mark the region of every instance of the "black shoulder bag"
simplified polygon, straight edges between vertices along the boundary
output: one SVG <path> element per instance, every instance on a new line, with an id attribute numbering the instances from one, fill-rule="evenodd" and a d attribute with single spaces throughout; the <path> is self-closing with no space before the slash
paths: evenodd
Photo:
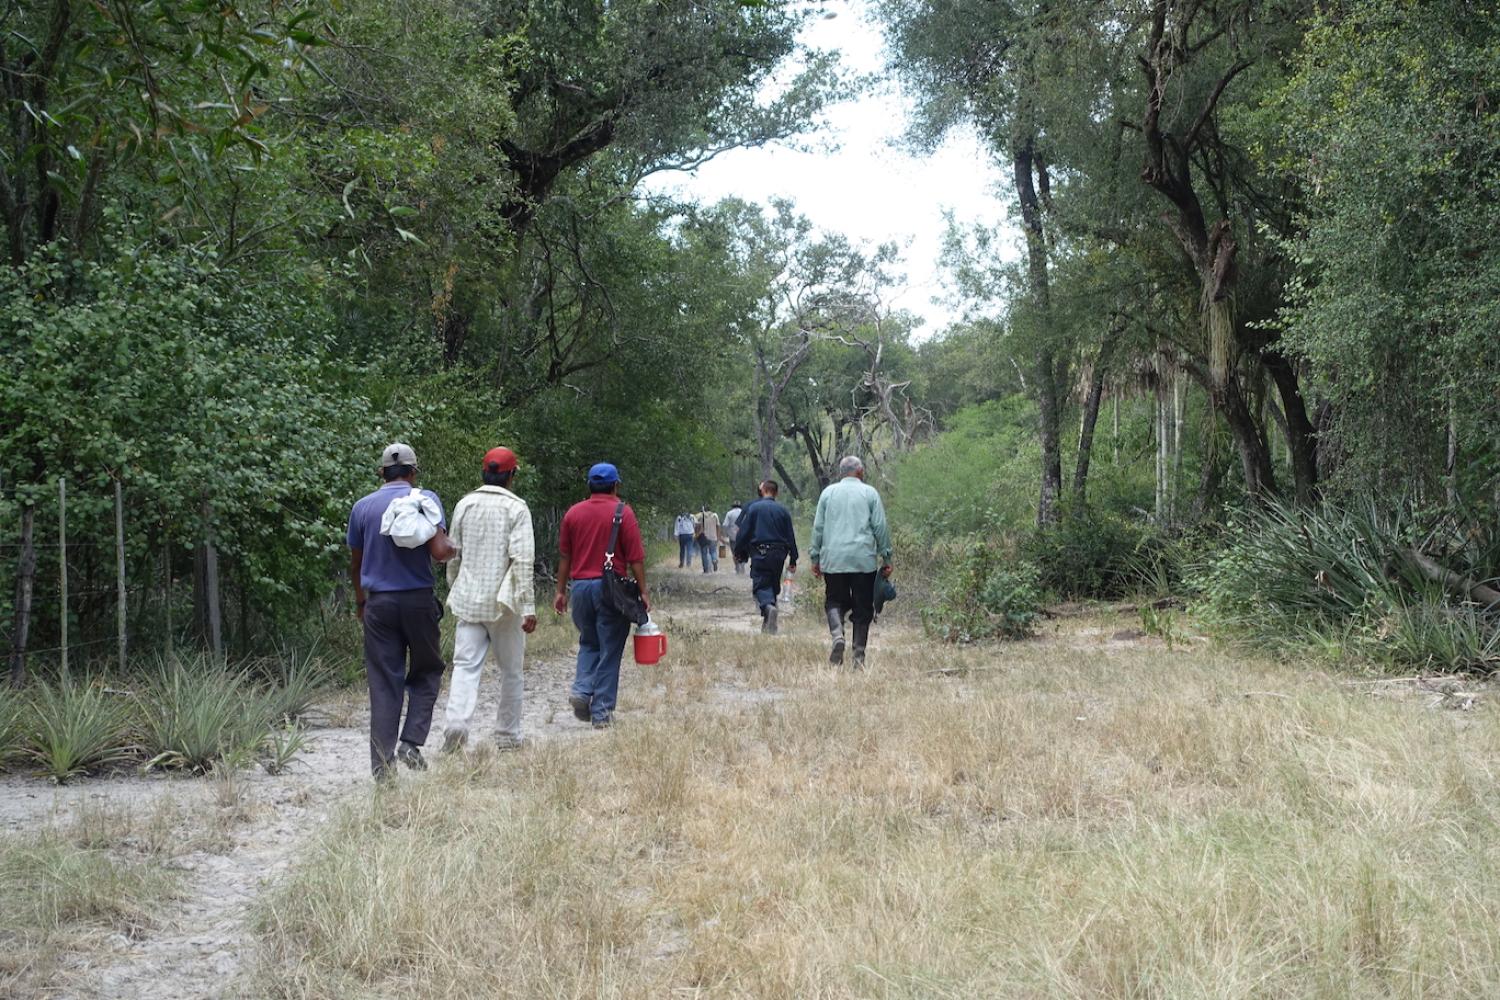
<path id="1" fill-rule="evenodd" d="M 603 564 L 602 591 L 602 602 L 604 606 L 637 625 L 644 624 L 650 619 L 641 595 L 638 583 L 633 579 L 621 576 L 615 572 L 613 567 L 618 537 L 623 518 L 624 503 L 620 502 L 614 514 L 610 538 Z"/>

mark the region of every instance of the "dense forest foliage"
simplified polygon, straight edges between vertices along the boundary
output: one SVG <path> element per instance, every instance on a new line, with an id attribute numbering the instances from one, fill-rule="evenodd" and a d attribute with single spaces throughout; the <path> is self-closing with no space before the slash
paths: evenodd
<path id="1" fill-rule="evenodd" d="M 892 71 L 916 100 L 916 146 L 973 126 L 1008 173 L 1012 228 L 988 232 L 955 221 L 945 254 L 962 315 L 936 332 L 889 305 L 900 256 L 815 229 L 792 202 L 685 204 L 647 193 L 647 177 L 816 131 L 822 111 L 854 89 L 833 58 L 798 41 L 812 6 L 732 0 L 596 3 L 537 0 L 263 0 L 259 2 L 19 0 L 0 14 L 0 199 L 8 260 L 0 272 L 0 606 L 15 680 L 70 621 L 75 640 L 109 642 L 116 609 L 116 483 L 133 648 L 206 640 L 222 589 L 224 642 L 241 652 L 310 637 L 339 608 L 343 521 L 388 439 L 413 443 L 425 482 L 451 502 L 475 481 L 477 456 L 497 441 L 516 448 L 545 551 L 590 462 L 618 462 L 632 502 L 657 514 L 747 497 L 761 475 L 783 479 L 792 498 L 814 496 L 844 452 L 865 454 L 909 552 L 961 552 L 931 620 L 953 637 L 1023 633 L 1042 598 L 1114 596 L 1143 589 L 1191 595 L 1206 620 L 1277 642 L 1332 633 L 1405 662 L 1492 665 L 1500 651 L 1493 619 L 1500 495 L 1500 11 L 1490 2 L 1179 0 L 1131 3 L 878 0 Z M 74 591 L 61 605 L 59 551 L 67 551 Z M 59 546 L 59 480 L 66 480 L 67 550 Z"/>

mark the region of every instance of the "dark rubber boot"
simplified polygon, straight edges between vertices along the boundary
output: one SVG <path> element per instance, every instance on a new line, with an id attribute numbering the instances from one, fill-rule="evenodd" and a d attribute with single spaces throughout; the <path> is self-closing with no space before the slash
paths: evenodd
<path id="1" fill-rule="evenodd" d="M 829 662 L 834 665 L 841 665 L 843 661 L 845 648 L 845 640 L 843 622 L 843 612 L 841 608 L 831 607 L 825 608 L 832 641 L 832 645 Z"/>
<path id="2" fill-rule="evenodd" d="M 870 623 L 853 623 L 853 666 L 857 669 L 863 667 L 865 660 L 866 648 L 868 641 Z"/>

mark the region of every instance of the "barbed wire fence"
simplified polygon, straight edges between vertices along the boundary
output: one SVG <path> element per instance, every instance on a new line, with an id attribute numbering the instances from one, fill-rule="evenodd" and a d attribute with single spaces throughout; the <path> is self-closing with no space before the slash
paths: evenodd
<path id="1" fill-rule="evenodd" d="M 5 643 L 11 685 L 20 687 L 38 667 L 67 681 L 79 668 L 89 669 L 112 662 L 124 670 L 133 652 L 146 649 L 170 651 L 188 635 L 201 634 L 213 656 L 223 658 L 224 644 L 217 551 L 210 536 L 199 549 L 192 585 L 195 611 L 185 614 L 176 604 L 181 584 L 165 526 L 153 513 L 145 490 L 134 498 L 118 478 L 103 492 L 93 485 L 79 488 L 61 477 L 52 486 L 0 484 L 0 507 L 19 515 L 30 506 L 28 527 L 23 516 L 3 518 L 8 529 L 0 542 L 0 639 Z"/>

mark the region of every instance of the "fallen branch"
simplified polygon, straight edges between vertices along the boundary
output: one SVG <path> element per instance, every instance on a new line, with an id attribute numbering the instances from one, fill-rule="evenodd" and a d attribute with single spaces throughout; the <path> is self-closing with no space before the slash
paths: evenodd
<path id="1" fill-rule="evenodd" d="M 1449 589 L 1463 594 L 1466 598 L 1484 606 L 1489 610 L 1500 606 L 1500 591 L 1445 568 L 1428 557 L 1419 550 L 1414 547 L 1407 551 L 1415 564 L 1428 579 Z"/>

